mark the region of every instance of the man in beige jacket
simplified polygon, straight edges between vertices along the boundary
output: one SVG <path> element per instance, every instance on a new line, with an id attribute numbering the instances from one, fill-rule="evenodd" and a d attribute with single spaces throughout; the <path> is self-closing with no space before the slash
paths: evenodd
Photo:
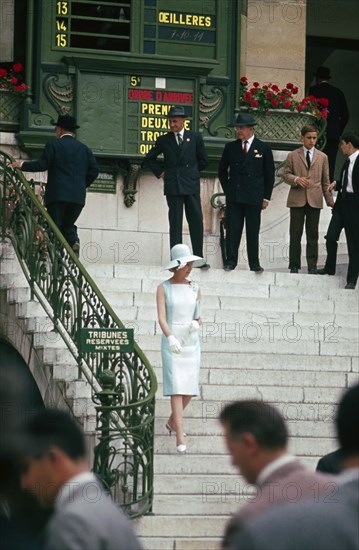
<path id="1" fill-rule="evenodd" d="M 289 257 L 289 268 L 291 273 L 297 273 L 301 268 L 301 240 L 305 221 L 307 242 L 306 255 L 309 274 L 317 274 L 318 246 L 318 232 L 320 211 L 323 207 L 323 195 L 327 205 L 332 207 L 334 203 L 330 190 L 329 169 L 328 159 L 326 155 L 315 148 L 318 135 L 318 131 L 313 125 L 305 125 L 301 131 L 301 139 L 303 146 L 289 153 L 284 167 L 284 178 L 286 183 L 291 186 L 288 196 L 287 205 L 290 209 L 290 234 Z"/>

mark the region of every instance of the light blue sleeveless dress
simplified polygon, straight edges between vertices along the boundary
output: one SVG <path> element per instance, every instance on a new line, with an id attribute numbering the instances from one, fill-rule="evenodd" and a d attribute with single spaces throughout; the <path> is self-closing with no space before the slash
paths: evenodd
<path id="1" fill-rule="evenodd" d="M 178 339 L 182 346 L 182 353 L 176 354 L 171 352 L 168 345 L 167 339 L 163 334 L 161 343 L 163 378 L 163 396 L 178 395 L 199 395 L 200 344 L 199 337 L 199 331 L 189 332 L 189 327 L 192 320 L 197 319 L 200 315 L 199 309 L 200 305 L 198 298 L 199 288 L 195 283 L 185 284 L 172 284 L 167 280 L 162 283 L 165 292 L 166 312 L 167 323 L 173 335 Z"/>

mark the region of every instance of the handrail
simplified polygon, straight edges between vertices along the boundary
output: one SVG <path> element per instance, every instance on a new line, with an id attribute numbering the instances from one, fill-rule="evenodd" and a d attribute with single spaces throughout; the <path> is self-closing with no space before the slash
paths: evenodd
<path id="1" fill-rule="evenodd" d="M 90 385 L 96 410 L 96 428 L 98 436 L 98 443 L 94 451 L 94 471 L 99 474 L 105 486 L 112 494 L 114 500 L 124 507 L 130 517 L 136 517 L 151 511 L 153 494 L 153 452 L 155 397 L 157 382 L 155 374 L 146 356 L 135 342 L 133 353 L 83 352 L 80 347 L 81 328 L 124 328 L 124 326 L 44 208 L 21 171 L 10 166 L 13 158 L 0 150 L 0 236 L 2 240 L 10 239 L 30 288 L 32 296 L 36 296 L 54 325 L 54 330 L 59 333 L 77 362 L 79 377 L 84 377 Z"/>

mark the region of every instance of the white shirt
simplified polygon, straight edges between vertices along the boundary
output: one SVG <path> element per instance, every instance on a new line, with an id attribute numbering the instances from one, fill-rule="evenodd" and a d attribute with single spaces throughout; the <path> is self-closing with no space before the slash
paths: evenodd
<path id="1" fill-rule="evenodd" d="M 180 135 L 182 139 L 182 143 L 183 142 L 184 134 L 184 128 L 182 128 L 182 130 L 174 135 L 176 135 L 176 140 L 179 146 L 178 136 Z"/>
<path id="2" fill-rule="evenodd" d="M 359 150 L 356 150 L 355 152 L 351 154 L 348 158 L 350 163 L 348 169 L 348 181 L 346 191 L 349 193 L 354 193 L 353 186 L 352 176 L 354 164 L 359 154 Z M 343 176 L 344 178 L 344 173 Z"/>
<path id="3" fill-rule="evenodd" d="M 253 134 L 251 137 L 246 140 L 244 140 L 242 142 L 242 148 L 244 148 L 244 142 L 246 141 L 247 143 L 247 151 L 249 150 L 251 146 L 255 136 Z"/>
<path id="4" fill-rule="evenodd" d="M 263 468 L 263 469 L 258 476 L 256 482 L 259 485 L 263 485 L 263 484 L 273 472 L 285 465 L 296 461 L 295 457 L 289 454 L 286 454 L 273 461 Z"/>
<path id="5" fill-rule="evenodd" d="M 309 152 L 310 159 L 310 163 L 312 163 L 313 159 L 314 151 L 314 147 L 310 148 L 312 149 L 308 149 L 304 147 L 303 146 L 305 160 L 307 157 L 307 152 Z"/>
<path id="6" fill-rule="evenodd" d="M 88 471 L 79 474 L 73 477 L 66 482 L 61 488 L 56 497 L 55 502 L 55 508 L 61 508 L 65 503 L 73 501 L 73 493 L 80 484 L 84 486 L 88 484 L 90 490 L 91 483 L 92 484 L 96 485 L 96 491 L 98 491 L 98 481 L 95 475 L 92 472 Z"/>

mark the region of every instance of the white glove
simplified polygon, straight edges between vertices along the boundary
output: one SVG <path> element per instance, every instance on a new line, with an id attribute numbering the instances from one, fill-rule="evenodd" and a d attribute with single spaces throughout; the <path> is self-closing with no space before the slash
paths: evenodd
<path id="1" fill-rule="evenodd" d="M 192 320 L 189 327 L 189 332 L 195 332 L 199 331 L 200 327 L 200 326 L 197 320 Z"/>
<path id="2" fill-rule="evenodd" d="M 174 353 L 178 354 L 182 352 L 182 347 L 180 343 L 177 338 L 173 335 L 171 335 L 167 337 L 168 344 L 171 352 Z"/>
<path id="3" fill-rule="evenodd" d="M 182 337 L 181 342 L 184 345 L 191 343 L 192 339 L 192 334 L 199 331 L 200 326 L 197 320 L 192 320 L 188 327 L 188 328 L 184 336 Z"/>

